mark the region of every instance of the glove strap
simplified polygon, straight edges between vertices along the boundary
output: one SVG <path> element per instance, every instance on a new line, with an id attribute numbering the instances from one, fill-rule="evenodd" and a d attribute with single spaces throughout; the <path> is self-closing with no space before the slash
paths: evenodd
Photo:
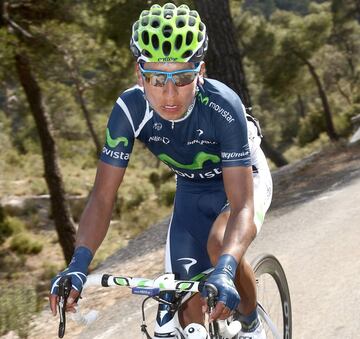
<path id="1" fill-rule="evenodd" d="M 93 258 L 93 255 L 90 249 L 84 246 L 81 246 L 76 248 L 71 261 L 69 265 L 69 270 L 74 271 L 79 271 L 84 273 L 85 274 L 87 273 L 89 265 Z"/>
<path id="2" fill-rule="evenodd" d="M 224 254 L 221 256 L 220 257 L 216 266 L 216 270 L 218 270 L 225 273 L 232 279 L 234 279 L 236 272 L 236 271 L 238 264 L 234 257 L 232 255 L 228 254 Z"/>

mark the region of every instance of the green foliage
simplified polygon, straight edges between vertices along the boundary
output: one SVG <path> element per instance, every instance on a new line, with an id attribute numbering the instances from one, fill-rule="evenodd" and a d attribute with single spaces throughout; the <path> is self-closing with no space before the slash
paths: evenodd
<path id="1" fill-rule="evenodd" d="M 310 143 L 306 144 L 306 146 L 300 146 L 297 144 L 293 144 L 284 152 L 284 156 L 291 162 L 294 162 L 300 160 L 314 152 L 318 152 L 318 151 L 327 147 L 329 143 L 329 139 L 326 133 L 321 133 L 318 138 L 314 141 Z"/>
<path id="2" fill-rule="evenodd" d="M 13 234 L 14 231 L 11 224 L 8 219 L 8 218 L 5 217 L 5 213 L 3 208 L 0 204 L 0 245 L 9 237 Z"/>
<path id="3" fill-rule="evenodd" d="M 37 254 L 41 252 L 42 248 L 42 244 L 37 240 L 36 240 L 34 235 L 27 231 L 24 222 L 18 218 L 14 217 L 5 216 L 3 209 L 0 209 L 0 240 L 2 240 L 1 244 L 6 238 L 11 236 L 10 243 L 10 249 L 18 254 Z"/>
<path id="4" fill-rule="evenodd" d="M 126 196 L 125 203 L 125 209 L 128 210 L 133 210 L 140 206 L 143 203 L 149 198 L 151 193 L 153 192 L 152 187 L 148 184 L 143 183 L 142 185 L 134 185 L 129 191 L 128 195 Z"/>
<path id="5" fill-rule="evenodd" d="M 13 58 L 17 47 L 17 41 L 13 34 L 10 34 L 6 28 L 0 28 L 0 71 L 1 69 L 0 76 L 0 83 L 5 80 L 12 76 L 14 72 Z"/>
<path id="6" fill-rule="evenodd" d="M 175 193 L 176 190 L 175 187 L 174 183 L 167 183 L 163 185 L 162 185 L 160 189 L 159 195 L 160 202 L 166 206 L 172 206 L 174 201 Z"/>
<path id="7" fill-rule="evenodd" d="M 246 69 L 254 104 L 254 113 L 260 120 L 265 134 L 273 145 L 285 149 L 295 142 L 299 142 L 302 146 L 318 137 L 324 129 L 324 119 L 318 115 L 324 110 L 319 99 L 319 89 L 314 77 L 310 72 L 309 63 L 313 67 L 327 96 L 336 130 L 342 137 L 350 134 L 348 113 L 358 100 L 359 87 L 360 44 L 355 35 L 359 36 L 360 23 L 353 20 L 346 7 L 337 6 L 338 15 L 331 7 L 329 1 L 312 1 L 307 7 L 307 11 L 300 16 L 293 12 L 275 10 L 267 20 L 262 16 L 254 16 L 253 12 L 236 13 L 235 21 L 240 32 L 239 38 L 246 54 Z"/>
<path id="8" fill-rule="evenodd" d="M 8 216 L 6 219 L 12 231 L 12 234 L 16 234 L 20 233 L 25 232 L 26 228 L 26 226 L 24 222 L 20 219 L 16 217 L 12 217 Z"/>
<path id="9" fill-rule="evenodd" d="M 158 190 L 161 186 L 164 183 L 174 176 L 174 174 L 173 172 L 169 170 L 161 171 L 158 169 L 155 170 L 150 172 L 149 176 L 149 180 L 152 185 L 154 186 L 155 190 Z"/>
<path id="10" fill-rule="evenodd" d="M 161 176 L 158 171 L 152 171 L 149 176 L 149 180 L 152 185 L 157 189 L 161 186 Z"/>
<path id="11" fill-rule="evenodd" d="M 0 204 L 0 245 L 8 238 L 13 235 L 12 240 L 17 234 L 21 234 L 25 231 L 26 227 L 23 221 L 16 217 L 6 216 L 4 209 Z"/>
<path id="12" fill-rule="evenodd" d="M 325 124 L 323 116 L 321 112 L 317 112 L 315 111 L 305 117 L 300 119 L 300 127 L 297 138 L 298 138 L 298 144 L 302 147 L 311 142 L 312 142 L 318 138 L 321 132 L 325 131 Z"/>
<path id="13" fill-rule="evenodd" d="M 39 241 L 34 239 L 34 238 L 30 233 L 26 232 L 22 232 L 22 233 L 15 234 L 12 238 L 10 244 L 10 249 L 15 252 L 19 254 L 37 254 L 41 252 L 43 247 L 43 246 Z"/>
<path id="14" fill-rule="evenodd" d="M 272 15 L 272 13 L 276 11 L 276 9 L 293 12 L 295 12 L 302 15 L 307 14 L 310 0 L 304 0 L 302 1 L 294 0 L 245 0 L 243 4 L 243 8 L 252 12 L 255 14 L 261 14 L 268 18 Z"/>
<path id="15" fill-rule="evenodd" d="M 27 284 L 21 285 L 9 285 L 2 283 L 0 286 L 0 329 L 0 335 L 3 335 L 10 331 L 14 331 L 22 338 L 27 338 L 30 330 L 30 322 L 31 318 L 38 310 L 38 302 L 35 288 L 31 287 Z"/>
<path id="16" fill-rule="evenodd" d="M 47 281 L 51 280 L 53 277 L 57 275 L 60 270 L 60 269 L 58 266 L 58 265 L 51 263 L 44 263 L 42 268 L 43 270 L 41 278 L 42 280 Z"/>

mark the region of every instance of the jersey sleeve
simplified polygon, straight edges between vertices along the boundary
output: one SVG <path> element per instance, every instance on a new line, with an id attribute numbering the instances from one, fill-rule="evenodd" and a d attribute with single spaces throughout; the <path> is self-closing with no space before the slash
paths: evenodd
<path id="1" fill-rule="evenodd" d="M 233 91 L 232 100 L 224 100 L 221 105 L 214 107 L 218 114 L 216 116 L 216 122 L 218 137 L 220 144 L 222 166 L 227 167 L 240 166 L 247 167 L 251 166 L 251 158 L 248 137 L 247 121 L 245 115 L 245 109 L 239 97 Z"/>
<path id="2" fill-rule="evenodd" d="M 105 141 L 100 158 L 100 160 L 108 164 L 119 167 L 127 167 L 127 166 L 134 143 L 135 135 L 129 108 L 126 104 L 123 96 L 120 96 L 113 108 L 109 118 L 106 130 L 106 136 Z"/>

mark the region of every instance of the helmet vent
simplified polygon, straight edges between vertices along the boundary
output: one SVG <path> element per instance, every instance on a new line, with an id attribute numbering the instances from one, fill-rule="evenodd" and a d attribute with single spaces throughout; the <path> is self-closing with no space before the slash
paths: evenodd
<path id="1" fill-rule="evenodd" d="M 142 34 L 142 39 L 145 45 L 148 45 L 149 43 L 149 33 L 147 31 L 143 31 Z"/>
<path id="2" fill-rule="evenodd" d="M 192 55 L 192 51 L 190 50 L 188 50 L 182 54 L 182 58 L 186 59 L 187 58 L 191 56 Z"/>
<path id="3" fill-rule="evenodd" d="M 175 47 L 178 51 L 181 48 L 183 39 L 182 35 L 177 35 L 175 42 Z"/>
<path id="4" fill-rule="evenodd" d="M 158 19 L 154 19 L 153 21 L 152 19 L 151 26 L 154 28 L 158 28 L 160 25 L 160 21 Z"/>
<path id="5" fill-rule="evenodd" d="M 168 3 L 164 5 L 164 9 L 176 9 L 176 6 L 175 5 L 171 3 Z"/>
<path id="6" fill-rule="evenodd" d="M 196 9 L 192 10 L 186 5 L 176 5 L 180 1 L 168 0 L 162 2 L 164 5 L 151 5 L 149 9 L 142 11 L 139 18 L 132 26 L 132 33 L 130 47 L 132 53 L 136 58 L 138 62 L 167 62 L 170 60 L 180 62 L 198 62 L 204 59 L 208 46 L 207 26 L 200 18 L 201 14 Z M 152 4 L 154 1 L 145 1 Z"/>
<path id="7" fill-rule="evenodd" d="M 147 26 L 149 22 L 149 18 L 147 17 L 145 17 L 141 19 L 141 25 L 143 26 Z"/>
<path id="8" fill-rule="evenodd" d="M 148 50 L 144 49 L 143 48 L 142 53 L 143 55 L 148 58 L 152 58 L 152 55 Z"/>
<path id="9" fill-rule="evenodd" d="M 189 19 L 189 26 L 195 26 L 196 22 L 196 19 L 194 17 L 190 16 Z"/>
<path id="10" fill-rule="evenodd" d="M 153 15 L 157 15 L 157 16 L 161 15 L 161 10 L 155 9 L 156 10 L 152 10 L 151 14 Z"/>
<path id="11" fill-rule="evenodd" d="M 192 43 L 193 39 L 193 33 L 190 31 L 188 31 L 186 35 L 186 44 L 189 45 Z"/>
<path id="12" fill-rule="evenodd" d="M 185 26 L 186 24 L 185 18 L 182 18 L 180 17 L 176 19 L 176 26 L 177 28 L 181 28 Z"/>
<path id="13" fill-rule="evenodd" d="M 170 19 L 172 18 L 174 14 L 173 10 L 167 9 L 169 10 L 164 10 L 164 18 L 166 19 Z"/>
<path id="14" fill-rule="evenodd" d="M 155 48 L 153 49 L 158 49 L 159 47 L 159 39 L 157 35 L 155 34 L 153 35 L 152 35 L 151 39 L 153 47 Z"/>
<path id="15" fill-rule="evenodd" d="M 180 15 L 186 15 L 187 13 L 188 12 L 184 9 L 178 9 L 177 12 L 178 17 Z"/>
<path id="16" fill-rule="evenodd" d="M 169 41 L 165 41 L 162 45 L 162 49 L 165 56 L 169 56 L 171 51 L 171 43 Z"/>
<path id="17" fill-rule="evenodd" d="M 188 6 L 184 4 L 183 4 L 179 6 L 179 9 L 186 9 L 188 12 L 190 10 Z"/>
<path id="18" fill-rule="evenodd" d="M 169 38 L 171 35 L 173 31 L 173 28 L 170 26 L 164 26 L 163 29 L 163 36 L 164 34 L 165 38 Z"/>

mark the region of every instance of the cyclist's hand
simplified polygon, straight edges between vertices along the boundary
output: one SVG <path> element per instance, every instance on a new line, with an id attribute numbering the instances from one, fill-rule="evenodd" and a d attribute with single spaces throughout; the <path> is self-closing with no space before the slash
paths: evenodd
<path id="1" fill-rule="evenodd" d="M 217 288 L 218 294 L 216 298 L 217 302 L 216 306 L 214 310 L 210 316 L 210 320 L 215 320 L 219 318 L 226 318 L 230 315 L 231 311 L 234 311 L 240 302 L 240 298 L 238 293 L 234 284 L 234 280 L 237 266 L 237 262 L 231 255 L 225 254 L 220 257 L 217 265 L 215 269 L 207 280 L 207 283 L 213 285 Z M 202 291 L 202 295 L 206 298 L 206 291 Z"/>
<path id="2" fill-rule="evenodd" d="M 82 289 L 84 284 L 85 284 L 88 271 L 88 268 L 93 256 L 91 251 L 87 248 L 82 246 L 76 249 L 69 265 L 69 267 L 52 279 L 51 284 L 49 300 L 50 302 L 50 307 L 53 314 L 55 316 L 57 312 L 58 297 L 59 281 L 63 276 L 70 276 L 71 278 L 72 288 L 70 292 L 69 297 L 67 301 L 67 305 L 66 310 L 75 312 L 76 301 L 80 295 Z"/>
<path id="3" fill-rule="evenodd" d="M 77 301 L 81 293 L 74 289 L 71 289 L 66 305 L 66 311 L 69 312 L 76 312 Z M 54 294 L 50 294 L 49 299 L 50 303 L 50 307 L 53 315 L 56 316 L 57 314 L 57 307 L 59 300 L 59 296 Z"/>

